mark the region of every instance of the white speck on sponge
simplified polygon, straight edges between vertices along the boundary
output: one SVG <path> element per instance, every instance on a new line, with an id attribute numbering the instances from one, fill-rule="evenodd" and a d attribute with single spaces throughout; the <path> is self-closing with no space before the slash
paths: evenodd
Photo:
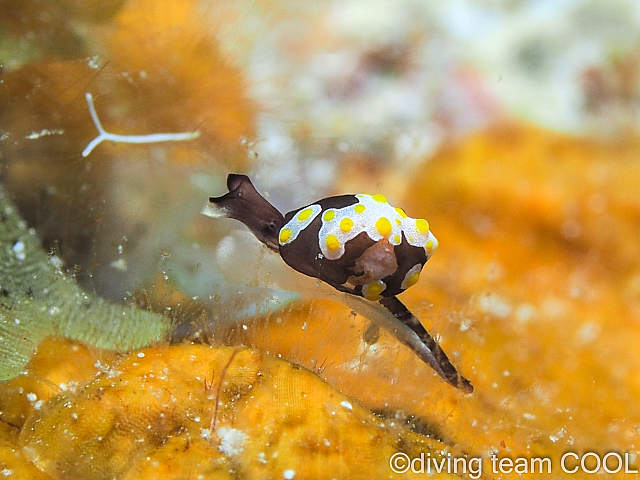
<path id="1" fill-rule="evenodd" d="M 294 477 L 296 472 L 293 470 L 292 469 L 288 469 L 283 472 L 283 477 L 287 480 L 292 480 Z"/>
<path id="2" fill-rule="evenodd" d="M 243 450 L 244 444 L 248 437 L 245 433 L 239 430 L 227 427 L 222 427 L 217 429 L 217 433 L 220 439 L 220 444 L 218 448 L 220 452 L 229 456 L 239 455 Z"/>
<path id="3" fill-rule="evenodd" d="M 342 406 L 348 409 L 348 410 L 352 410 L 352 408 L 353 408 L 351 403 L 347 401 L 343 401 L 341 402 L 341 406 Z"/>

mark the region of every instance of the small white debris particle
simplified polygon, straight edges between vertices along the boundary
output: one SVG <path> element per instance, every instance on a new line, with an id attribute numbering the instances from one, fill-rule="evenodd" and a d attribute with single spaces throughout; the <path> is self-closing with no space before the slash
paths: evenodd
<path id="1" fill-rule="evenodd" d="M 35 402 L 37 399 L 37 395 L 34 393 L 28 393 L 26 396 L 29 401 L 31 402 Z"/>
<path id="2" fill-rule="evenodd" d="M 480 304 L 479 307 L 484 311 L 493 315 L 500 318 L 504 318 L 510 315 L 512 311 L 512 309 L 508 302 L 503 298 L 497 295 L 493 294 L 483 296 L 480 300 Z"/>
<path id="3" fill-rule="evenodd" d="M 351 403 L 347 401 L 343 401 L 341 402 L 341 406 L 342 406 L 348 409 L 348 410 L 352 410 L 352 408 L 353 408 Z"/>
<path id="4" fill-rule="evenodd" d="M 55 306 L 54 306 L 49 309 L 49 314 L 51 315 L 55 315 L 59 313 L 59 308 Z"/>
<path id="5" fill-rule="evenodd" d="M 243 323 L 242 328 L 243 330 L 247 330 L 248 329 L 247 325 L 244 325 Z"/>
<path id="6" fill-rule="evenodd" d="M 63 261 L 56 255 L 51 255 L 50 258 L 50 260 L 54 267 L 59 270 L 64 266 Z"/>
<path id="7" fill-rule="evenodd" d="M 110 263 L 110 266 L 115 269 L 122 272 L 127 271 L 128 267 L 126 260 L 124 258 L 120 258 Z"/>
<path id="8" fill-rule="evenodd" d="M 600 326 L 596 322 L 592 321 L 587 321 L 579 328 L 576 335 L 579 343 L 585 345 L 590 343 L 594 341 L 598 336 L 600 332 Z"/>
<path id="9" fill-rule="evenodd" d="M 93 69 L 97 69 L 100 65 L 100 58 L 98 55 L 94 55 L 94 56 L 88 58 L 88 66 Z"/>
<path id="10" fill-rule="evenodd" d="M 524 412 L 523 417 L 529 420 L 533 420 L 537 418 L 536 417 L 534 414 L 529 413 L 525 413 Z"/>
<path id="11" fill-rule="evenodd" d="M 267 463 L 266 456 L 264 452 L 260 452 L 258 455 L 258 460 L 261 464 L 265 464 Z"/>
<path id="12" fill-rule="evenodd" d="M 36 139 L 40 138 L 44 136 L 56 135 L 60 135 L 64 134 L 64 130 L 62 129 L 43 129 L 39 132 L 34 131 L 29 134 L 25 136 L 25 139 Z"/>
<path id="13" fill-rule="evenodd" d="M 294 470 L 290 469 L 283 471 L 283 478 L 285 478 L 287 480 L 292 480 L 294 477 L 296 472 Z"/>
<path id="14" fill-rule="evenodd" d="M 44 402 L 43 400 L 39 400 L 35 402 L 33 406 L 34 406 L 34 409 L 39 411 L 41 408 L 43 404 L 44 406 Z"/>
<path id="15" fill-rule="evenodd" d="M 25 250 L 25 246 L 23 242 L 19 240 L 13 245 L 12 249 L 16 257 L 20 260 L 24 260 L 26 256 L 24 250 Z"/>
<path id="16" fill-rule="evenodd" d="M 146 357 L 145 356 L 144 352 L 138 352 L 137 355 L 137 357 L 142 358 Z"/>
<path id="17" fill-rule="evenodd" d="M 220 452 L 229 456 L 237 455 L 243 451 L 244 443 L 248 437 L 245 433 L 239 430 L 227 427 L 222 427 L 216 430 L 221 441 L 218 447 Z"/>
<path id="18" fill-rule="evenodd" d="M 553 434 L 549 436 L 550 440 L 555 443 L 556 442 L 560 439 L 562 439 L 566 433 L 566 431 L 564 428 L 560 428 L 554 436 Z"/>
<path id="19" fill-rule="evenodd" d="M 13 470 L 6 468 L 2 469 L 0 472 L 3 476 L 10 476 L 14 474 Z"/>
<path id="20" fill-rule="evenodd" d="M 516 308 L 515 313 L 516 318 L 520 323 L 525 323 L 535 318 L 536 314 L 536 308 L 529 304 L 521 304 Z"/>

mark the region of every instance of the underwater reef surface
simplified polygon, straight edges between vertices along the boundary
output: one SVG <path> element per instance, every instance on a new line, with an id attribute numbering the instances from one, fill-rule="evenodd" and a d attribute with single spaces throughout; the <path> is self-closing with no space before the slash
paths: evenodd
<path id="1" fill-rule="evenodd" d="M 82 478 L 86 479 L 131 478 L 345 478 L 389 478 L 389 459 L 398 452 L 413 457 L 422 454 L 445 458 L 447 453 L 465 458 L 456 448 L 411 431 L 406 424 L 396 419 L 377 416 L 324 382 L 313 373 L 296 365 L 245 348 L 229 347 L 217 348 L 201 345 L 160 346 L 136 351 L 116 360 L 75 342 L 54 338 L 46 341 L 27 377 L 2 385 L 2 395 L 12 400 L 4 414 L 11 415 L 21 401 L 27 397 L 30 412 L 15 444 L 5 433 L 0 454 L 0 464 L 18 475 L 29 475 L 37 467 L 48 474 L 33 478 Z M 44 367 L 43 357 L 51 360 L 62 354 L 73 355 L 78 368 L 62 370 Z M 57 395 L 51 393 L 51 382 L 59 382 Z M 91 362 L 100 365 L 100 373 L 91 372 Z"/>
<path id="2" fill-rule="evenodd" d="M 199 478 L 396 478 L 388 463 L 393 454 L 481 460 L 487 478 L 567 478 L 560 461 L 568 451 L 609 457 L 608 470 L 615 470 L 616 453 L 639 469 L 640 202 L 636 189 L 640 178 L 638 4 L 634 0 L 553 2 L 431 2 L 368 0 L 293 3 L 271 0 L 254 2 L 139 0 L 104 2 L 0 1 L 0 178 L 6 192 L 0 212 L 0 316 L 0 474 L 16 478 Z M 221 245 L 246 234 L 230 221 L 213 221 L 198 214 L 208 196 L 222 193 L 228 172 L 249 173 L 261 193 L 285 212 L 331 194 L 380 192 L 413 217 L 426 217 L 441 245 L 414 287 L 401 296 L 477 390 L 468 397 L 442 382 L 406 348 L 345 305 L 265 289 L 261 280 L 233 286 L 217 268 Z M 105 130 L 125 135 L 199 131 L 197 140 L 135 146 L 104 141 L 84 158 L 82 152 L 97 134 L 84 94 L 91 93 Z M 296 285 L 294 271 L 262 272 L 266 257 L 246 242 L 241 259 L 226 259 L 236 274 Z M 506 460 L 501 471 L 493 470 L 491 456 Z M 548 458 L 551 473 L 531 470 Z M 594 478 L 581 470 L 571 478 Z"/>
<path id="3" fill-rule="evenodd" d="M 335 302 L 317 300 L 292 306 L 230 331 L 226 342 L 253 348 L 197 345 L 153 346 L 124 356 L 59 337 L 45 339 L 23 374 L 0 385 L 4 463 L 30 470 L 36 465 L 53 477 L 103 478 L 166 474 L 168 478 L 186 478 L 180 472 L 200 472 L 207 478 L 261 478 L 295 474 L 301 478 L 331 478 L 341 471 L 347 478 L 390 477 L 388 458 L 398 451 L 413 456 L 426 452 L 433 458 L 482 458 L 484 473 L 514 479 L 526 470 L 492 471 L 491 455 L 528 460 L 550 458 L 552 479 L 562 477 L 561 458 L 567 452 L 624 453 L 636 469 L 640 387 L 634 373 L 640 361 L 636 347 L 640 299 L 637 230 L 640 206 L 636 191 L 638 141 L 610 143 L 555 133 L 528 125 L 512 123 L 474 134 L 429 159 L 429 175 L 415 178 L 403 205 L 428 218 L 442 245 L 415 286 L 402 297 L 429 329 L 438 335 L 457 366 L 474 381 L 475 393 L 467 397 L 444 383 L 406 349 L 383 331 L 373 335 L 367 320 Z M 295 363 L 274 359 L 260 352 L 270 352 Z"/>

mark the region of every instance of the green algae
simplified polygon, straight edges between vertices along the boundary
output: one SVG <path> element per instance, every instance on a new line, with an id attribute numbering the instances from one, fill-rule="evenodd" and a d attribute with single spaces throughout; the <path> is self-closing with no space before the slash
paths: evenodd
<path id="1" fill-rule="evenodd" d="M 59 335 L 85 342 L 100 348 L 124 351 L 142 347 L 167 337 L 173 327 L 168 319 L 158 314 L 108 302 L 82 290 L 73 279 L 62 270 L 62 263 L 57 256 L 47 254 L 42 248 L 35 230 L 28 227 L 2 188 L 0 186 L 0 380 L 12 379 L 22 371 L 40 342 L 47 336 Z"/>

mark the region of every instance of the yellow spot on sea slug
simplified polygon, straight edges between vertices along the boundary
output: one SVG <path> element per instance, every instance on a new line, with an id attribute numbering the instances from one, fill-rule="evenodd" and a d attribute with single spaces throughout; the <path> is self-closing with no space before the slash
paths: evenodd
<path id="1" fill-rule="evenodd" d="M 390 222 L 386 217 L 382 217 L 377 220 L 375 225 L 379 233 L 385 237 L 389 235 L 392 231 L 392 227 Z"/>
<path id="2" fill-rule="evenodd" d="M 291 234 L 291 230 L 287 228 L 281 230 L 279 236 L 279 240 L 281 244 L 285 243 L 290 238 Z"/>
<path id="3" fill-rule="evenodd" d="M 372 198 L 374 201 L 382 203 L 386 203 L 387 201 L 386 197 L 384 195 L 380 194 L 375 194 L 377 195 L 373 195 Z"/>
<path id="4" fill-rule="evenodd" d="M 407 218 L 407 216 L 403 209 L 402 208 L 398 208 L 396 207 L 395 209 L 398 214 L 403 218 Z"/>
<path id="5" fill-rule="evenodd" d="M 298 220 L 300 221 L 304 221 L 313 213 L 313 209 L 311 208 L 306 208 L 298 214 Z"/>
<path id="6" fill-rule="evenodd" d="M 329 210 L 327 211 L 326 211 L 323 217 L 324 220 L 328 222 L 329 221 L 333 220 L 334 216 L 335 218 L 335 213 L 333 210 Z"/>
<path id="7" fill-rule="evenodd" d="M 398 244 L 401 242 L 401 237 L 399 235 L 395 235 L 394 238 L 394 242 Z"/>
<path id="8" fill-rule="evenodd" d="M 425 247 L 427 251 L 428 254 L 431 254 L 433 250 L 433 243 L 430 239 L 428 242 L 427 240 Z"/>
<path id="9" fill-rule="evenodd" d="M 399 226 L 403 223 L 398 219 L 395 219 L 396 224 Z"/>
<path id="10" fill-rule="evenodd" d="M 363 213 L 366 209 L 366 207 L 362 204 L 357 204 L 356 206 L 355 204 L 354 211 L 357 213 Z"/>
<path id="11" fill-rule="evenodd" d="M 416 272 L 409 277 L 406 282 L 406 288 L 408 288 L 414 285 L 418 282 L 420 276 L 420 272 Z"/>
<path id="12" fill-rule="evenodd" d="M 375 282 L 367 284 L 363 288 L 363 295 L 369 300 L 374 301 L 380 299 L 380 293 L 384 290 L 385 286 L 382 282 Z"/>
<path id="13" fill-rule="evenodd" d="M 353 226 L 353 221 L 349 218 L 343 218 L 340 223 L 340 229 L 344 232 L 349 232 Z"/>
<path id="14" fill-rule="evenodd" d="M 333 251 L 339 249 L 340 245 L 339 241 L 335 235 L 328 235 L 326 239 L 326 244 L 328 248 L 328 249 Z"/>
<path id="15" fill-rule="evenodd" d="M 416 227 L 419 232 L 424 234 L 429 233 L 429 224 L 426 220 L 422 219 L 417 219 L 416 222 Z"/>

